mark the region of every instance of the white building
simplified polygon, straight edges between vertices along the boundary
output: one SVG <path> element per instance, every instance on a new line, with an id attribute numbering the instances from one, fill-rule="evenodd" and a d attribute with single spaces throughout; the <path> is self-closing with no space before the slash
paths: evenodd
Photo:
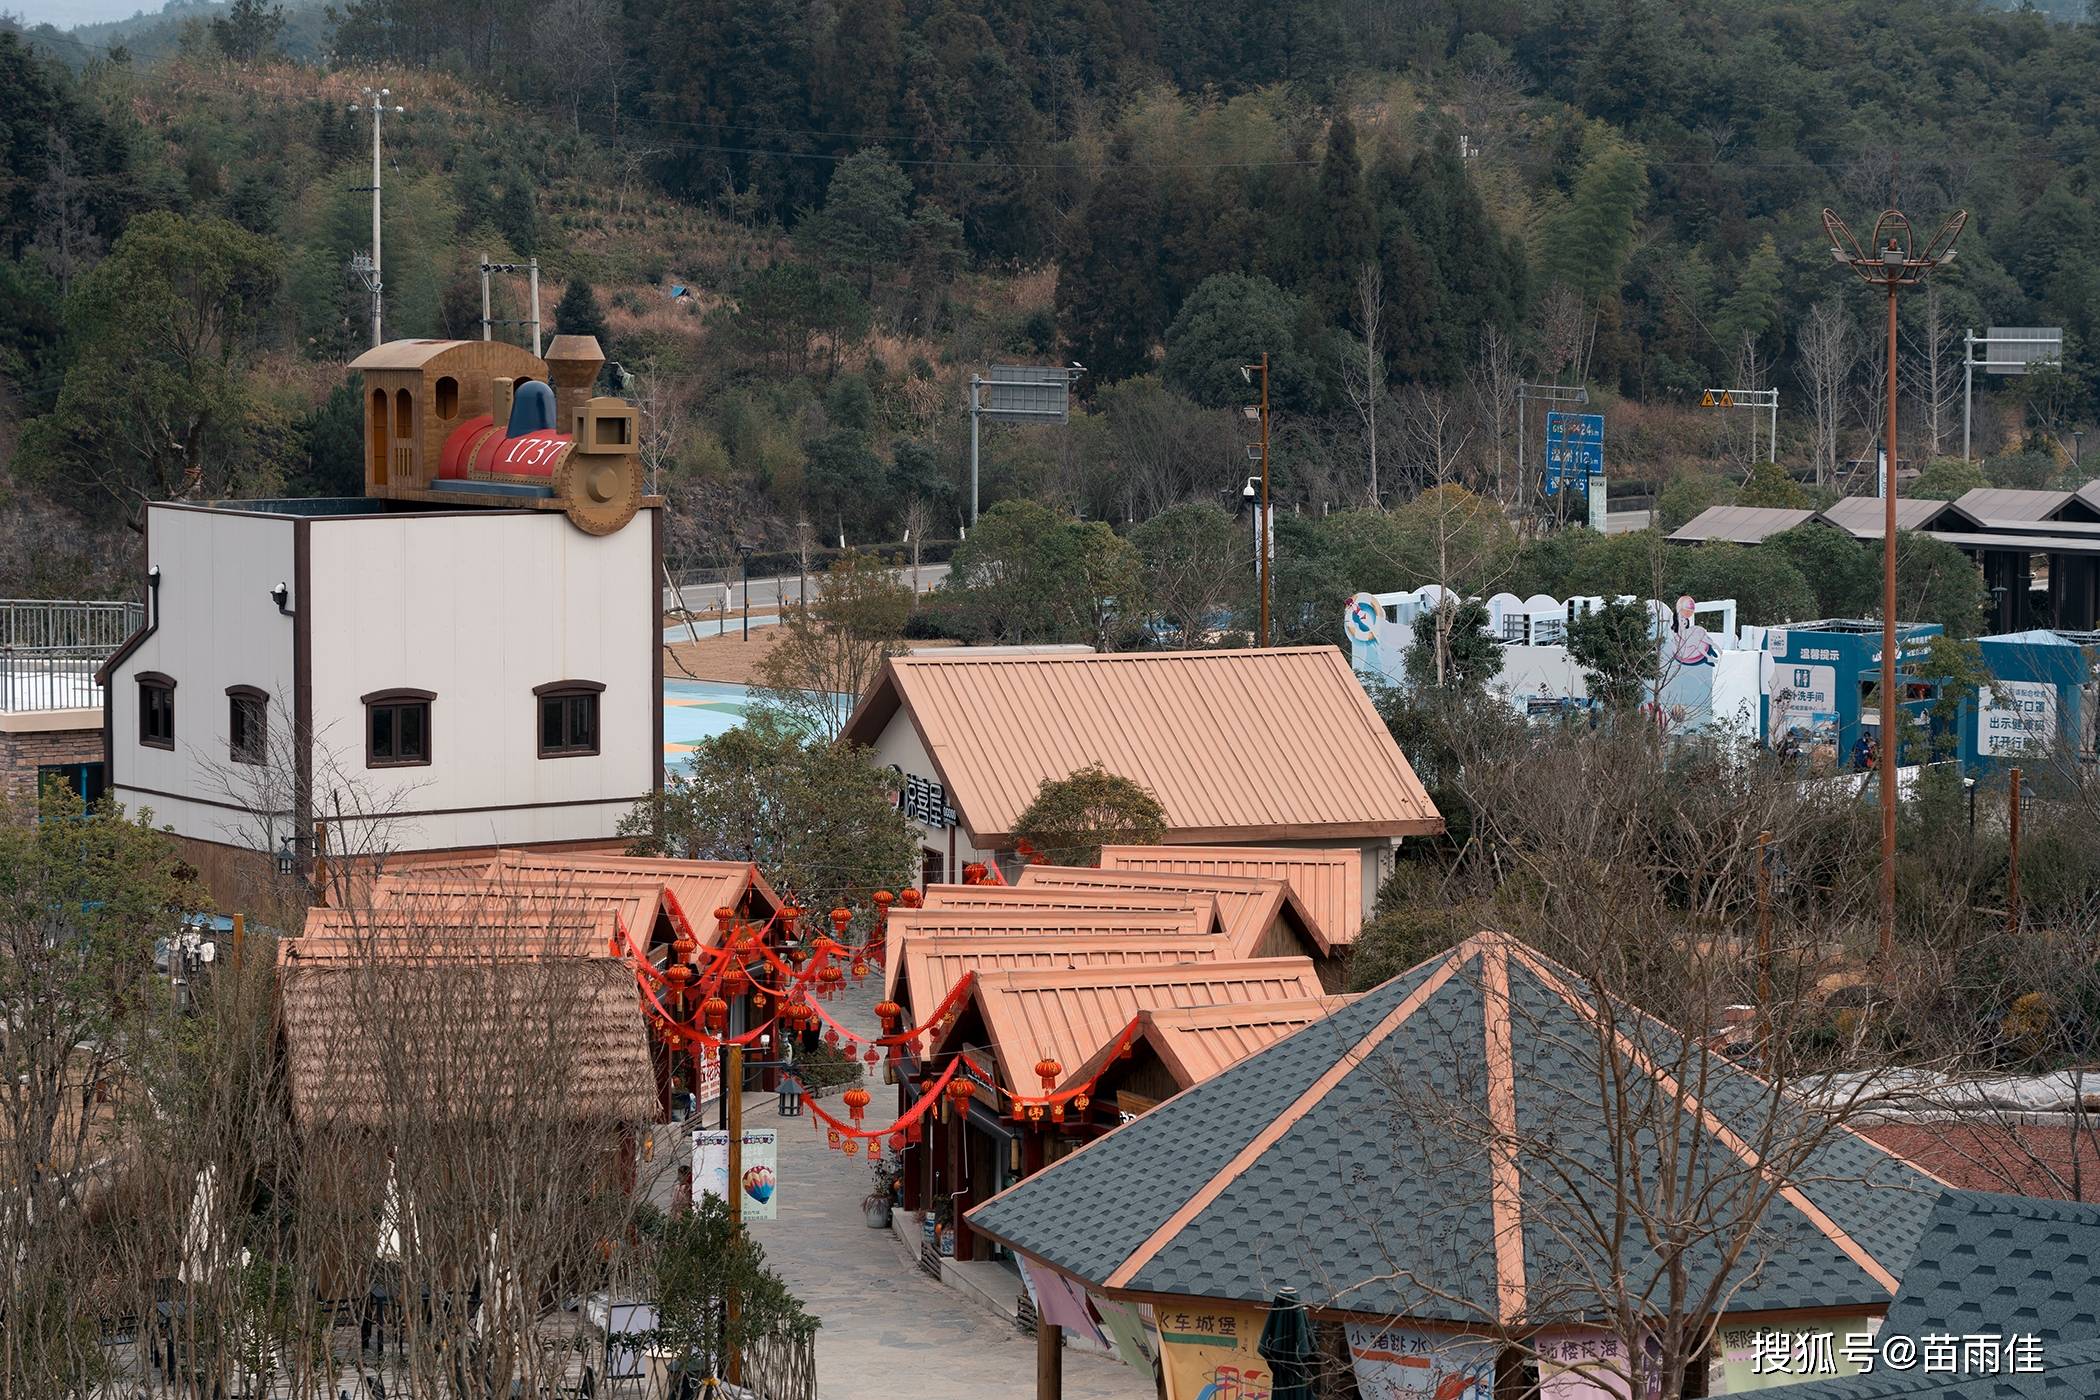
<path id="1" fill-rule="evenodd" d="M 462 476 L 416 500 L 368 498 L 153 504 L 146 512 L 147 609 L 144 624 L 103 668 L 110 792 L 129 809 L 148 808 L 188 844 L 208 878 L 248 860 L 609 841 L 626 812 L 661 786 L 660 515 L 651 500 L 580 522 L 561 500 L 570 481 L 625 472 L 616 448 L 587 459 L 547 487 Z M 467 391 L 447 382 L 458 433 L 488 437 L 498 432 Z M 544 364 L 522 351 L 506 390 Z M 590 399 L 592 424 L 625 406 Z M 565 447 L 569 436 L 540 429 L 539 437 Z"/>
<path id="2" fill-rule="evenodd" d="M 1764 629 L 1738 629 L 1735 599 L 1701 602 L 1686 597 L 1672 607 L 1652 599 L 1645 604 L 1659 652 L 1661 688 L 1653 703 L 1672 732 L 1722 731 L 1753 740 L 1761 733 L 1760 661 Z M 1488 635 L 1500 645 L 1503 665 L 1488 687 L 1521 714 L 1558 713 L 1568 703 L 1588 700 L 1585 671 L 1569 654 L 1566 641 L 1569 622 L 1605 604 L 1599 595 L 1559 600 L 1543 594 L 1525 598 L 1503 592 L 1485 600 Z M 1405 686 L 1405 660 L 1420 627 L 1431 625 L 1436 609 L 1457 596 L 1434 584 L 1410 591 L 1355 595 L 1345 609 L 1344 623 L 1355 671 L 1389 685 Z"/>

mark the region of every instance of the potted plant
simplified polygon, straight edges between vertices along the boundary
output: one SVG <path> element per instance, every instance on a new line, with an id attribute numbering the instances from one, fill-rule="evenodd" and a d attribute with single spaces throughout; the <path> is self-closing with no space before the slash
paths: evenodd
<path id="1" fill-rule="evenodd" d="M 870 1189 L 862 1202 L 867 1226 L 872 1229 L 890 1229 L 897 1189 L 902 1176 L 902 1164 L 899 1158 L 884 1153 L 871 1156 L 870 1163 L 872 1178 Z"/>

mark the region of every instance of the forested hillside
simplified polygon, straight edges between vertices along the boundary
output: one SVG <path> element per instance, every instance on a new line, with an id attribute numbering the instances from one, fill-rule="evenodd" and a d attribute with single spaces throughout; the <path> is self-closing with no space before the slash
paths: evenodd
<path id="1" fill-rule="evenodd" d="M 393 88 L 385 177 L 388 334 L 476 334 L 480 254 L 542 259 L 547 321 L 597 332 L 647 412 L 650 466 L 675 508 L 672 547 L 682 563 L 729 561 L 737 545 L 836 544 L 955 534 L 966 496 L 964 380 L 992 361 L 1080 362 L 1085 408 L 1069 429 L 987 432 L 984 499 L 1035 498 L 1122 526 L 1191 499 L 1235 504 L 1245 474 L 1242 362 L 1270 355 L 1278 493 L 1311 517 L 1458 484 L 1524 518 L 1537 487 L 1517 474 L 1516 380 L 1586 383 L 1607 414 L 1613 477 L 1661 490 L 1665 517 L 1745 489 L 1754 500 L 1837 490 L 1876 428 L 1866 294 L 1829 260 L 1818 211 L 1831 204 L 1863 230 L 1892 194 L 1921 226 L 1970 209 L 1957 266 L 1905 306 L 1905 467 L 1931 465 L 1924 490 L 1960 484 L 1960 332 L 1993 324 L 2065 326 L 2066 372 L 1988 386 L 1978 430 L 1986 477 L 2020 485 L 2070 474 L 2070 430 L 2088 419 L 2100 281 L 2095 28 L 1942 0 L 1663 4 L 1653 0 L 1323 0 L 1232 8 L 1165 0 L 702 2 L 351 0 L 313 62 L 293 63 L 284 14 L 254 0 L 193 20 L 167 57 L 82 53 L 50 35 L 0 35 L 0 373 L 6 381 L 0 592 L 113 587 L 139 500 L 166 495 L 348 490 L 356 415 L 340 367 L 369 333 L 345 265 L 368 242 L 369 120 L 347 110 L 365 85 Z M 1780 472 L 1750 475 L 1749 417 L 1696 407 L 1713 384 L 1781 388 Z M 519 316 L 522 282 L 503 280 L 498 316 Z"/>

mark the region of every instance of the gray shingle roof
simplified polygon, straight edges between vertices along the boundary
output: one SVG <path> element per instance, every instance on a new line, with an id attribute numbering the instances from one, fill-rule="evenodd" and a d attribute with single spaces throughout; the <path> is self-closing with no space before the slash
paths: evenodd
<path id="1" fill-rule="evenodd" d="M 1612 1133 L 1596 1087 L 1599 1034 L 1576 977 L 1502 935 L 1484 934 L 1362 996 L 1357 1002 L 1196 1086 L 970 1212 L 972 1225 L 1096 1287 L 1261 1302 L 1289 1283 L 1316 1305 L 1378 1315 L 1471 1322 L 1506 1311 L 1538 1317 L 1597 1305 L 1558 1287 L 1595 1247 L 1566 1226 L 1579 1208 L 1610 1200 L 1620 1167 L 1610 1156 Z M 1736 1273 L 1731 1311 L 1884 1305 L 1897 1265 L 1910 1256 L 1935 1195 L 1928 1179 L 1859 1138 L 1839 1133 L 1812 1149 L 1791 1190 L 1773 1200 Z M 1803 1109 L 1772 1105 L 1769 1088 L 1725 1063 L 1713 1063 L 1694 1134 L 1700 1156 L 1686 1176 L 1715 1190 L 1755 1178 L 1753 1145 Z M 1512 1202 L 1495 1200 L 1492 1124 L 1499 1113 L 1514 1120 L 1519 1230 L 1502 1226 Z M 1678 1042 L 1652 1023 L 1624 1016 L 1661 1072 Z M 1722 1266 L 1717 1252 L 1690 1262 L 1709 1275 Z M 1529 1296 L 1508 1307 L 1510 1274 Z M 1506 977 L 1508 1011 L 1491 987 Z M 1617 1261 L 1638 1273 L 1639 1257 Z"/>
<path id="2" fill-rule="evenodd" d="M 1786 1400 L 2074 1400 L 2089 1400 L 2100 1395 L 2100 1343 L 2089 1342 L 2057 1349 L 2044 1348 L 2041 1372 L 2017 1374 L 1927 1374 L 1916 1368 L 1900 1371 L 1880 1370 L 1848 1378 L 1786 1386 L 1782 1392 Z"/>

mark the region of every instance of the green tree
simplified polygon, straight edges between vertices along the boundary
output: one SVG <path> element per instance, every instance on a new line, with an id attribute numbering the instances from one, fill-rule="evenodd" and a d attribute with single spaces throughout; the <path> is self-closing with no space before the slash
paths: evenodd
<path id="1" fill-rule="evenodd" d="M 1219 505 L 1204 502 L 1176 505 L 1131 529 L 1128 539 L 1142 558 L 1146 598 L 1152 610 L 1166 623 L 1176 646 L 1193 648 L 1236 643 L 1245 634 L 1237 629 L 1251 593 L 1253 560 L 1249 532 Z"/>
<path id="2" fill-rule="evenodd" d="M 1622 136 L 1600 125 L 1593 125 L 1583 141 L 1580 166 L 1568 202 L 1548 222 L 1542 245 L 1545 282 L 1565 286 L 1592 307 L 1618 294 L 1646 196 L 1647 178 L 1643 158 Z"/>
<path id="3" fill-rule="evenodd" d="M 1780 553 L 1814 592 L 1816 615 L 1826 618 L 1861 618 L 1879 611 L 1879 543 L 1870 549 L 1840 529 L 1812 521 L 1770 537 L 1758 548 Z"/>
<path id="4" fill-rule="evenodd" d="M 1900 622 L 1939 622 L 1949 637 L 1958 639 L 1974 637 L 1981 631 L 1987 597 L 1977 565 L 1954 544 L 1912 531 L 1899 531 L 1897 539 L 1897 614 Z"/>
<path id="5" fill-rule="evenodd" d="M 1326 148 L 1318 174 L 1316 199 L 1303 212 L 1308 222 L 1302 240 L 1307 255 L 1306 282 L 1310 298 L 1330 321 L 1349 317 L 1359 270 L 1377 255 L 1377 240 L 1353 123 L 1345 113 L 1337 113 L 1329 125 Z"/>
<path id="6" fill-rule="evenodd" d="M 263 0 L 233 0 L 226 13 L 211 20 L 210 27 L 213 41 L 226 56 L 238 62 L 249 62 L 265 55 L 275 46 L 285 27 L 286 17 L 282 6 Z"/>
<path id="7" fill-rule="evenodd" d="M 899 778 L 864 748 L 814 741 L 778 714 L 762 709 L 745 724 L 699 744 L 687 772 L 673 774 L 664 791 L 638 804 L 620 824 L 634 854 L 752 861 L 775 887 L 811 909 L 864 900 L 876 888 L 898 889 L 916 874 L 920 841 L 896 806 Z"/>
<path id="8" fill-rule="evenodd" d="M 1264 277 L 1226 272 L 1206 279 L 1183 305 L 1167 332 L 1163 376 L 1167 383 L 1201 405 L 1236 408 L 1254 401 L 1258 386 L 1251 387 L 1243 370 L 1268 354 L 1272 408 L 1317 408 L 1319 393 L 1311 356 L 1302 351 L 1298 332 L 1305 312 L 1298 300 Z"/>
<path id="9" fill-rule="evenodd" d="M 1143 565 L 1136 549 L 1100 521 L 1080 522 L 1033 501 L 1002 501 L 986 511 L 954 553 L 942 591 L 959 611 L 965 633 L 974 639 L 1009 643 L 1087 643 L 1107 651 L 1142 615 Z"/>
<path id="10" fill-rule="evenodd" d="M 1733 503 L 1735 489 L 1719 476 L 1704 471 L 1691 470 L 1677 472 L 1661 489 L 1657 498 L 1657 510 L 1661 529 L 1673 532 L 1712 506 Z"/>
<path id="11" fill-rule="evenodd" d="M 1159 266 L 1162 211 L 1154 174 L 1135 165 L 1127 138 L 1110 149 L 1109 162 L 1082 213 L 1072 245 L 1060 263 L 1056 294 L 1057 322 L 1074 355 L 1097 382 L 1108 383 L 1142 373 L 1151 365 L 1154 346 L 1167 324 L 1167 310 L 1160 286 Z"/>
<path id="12" fill-rule="evenodd" d="M 1786 554 L 1767 545 L 1745 546 L 1726 543 L 1715 543 L 1673 550 L 1673 570 L 1667 594 L 1688 594 L 1700 600 L 1737 599 L 1740 621 L 1761 626 L 1808 620 L 1819 613 L 1817 595 Z M 1811 522 L 1799 528 L 1838 532 Z"/>
<path id="13" fill-rule="evenodd" d="M 1735 495 L 1734 504 L 1741 506 L 1788 509 L 1811 509 L 1815 503 L 1808 491 L 1791 477 L 1785 468 L 1775 463 L 1763 462 L 1755 465 Z"/>
<path id="14" fill-rule="evenodd" d="M 505 179 L 491 214 L 494 226 L 515 253 L 526 255 L 536 252 L 538 245 L 538 212 L 532 185 L 522 173 L 512 170 Z"/>
<path id="15" fill-rule="evenodd" d="M 859 433 L 841 430 L 822 437 L 809 445 L 804 474 L 804 499 L 811 518 L 827 532 L 835 523 L 862 536 L 885 535 L 898 503 L 883 493 L 884 466 Z"/>
<path id="16" fill-rule="evenodd" d="M 1441 689 L 1478 699 L 1504 666 L 1503 648 L 1488 634 L 1489 614 L 1485 603 L 1478 599 L 1455 601 L 1448 597 L 1431 615 L 1416 625 L 1415 638 L 1403 661 L 1408 685 L 1418 690 Z"/>
<path id="17" fill-rule="evenodd" d="M 1660 684 L 1660 649 L 1651 632 L 1651 620 L 1646 604 L 1638 599 L 1623 601 L 1613 599 L 1570 620 L 1567 631 L 1568 655 L 1583 668 L 1589 695 L 1610 711 L 1625 711 L 1641 704 Z"/>
<path id="18" fill-rule="evenodd" d="M 1782 269 L 1774 238 L 1767 234 L 1745 260 L 1739 280 L 1720 308 L 1716 328 L 1723 353 L 1731 354 L 1746 336 L 1766 350 L 1772 349 L 1780 323 Z"/>
<path id="19" fill-rule="evenodd" d="M 1957 458 L 1937 458 L 1930 461 L 1911 484 L 1906 494 L 1912 497 L 1954 501 L 1969 491 L 1989 485 L 1984 469 L 1976 463 Z"/>
<path id="20" fill-rule="evenodd" d="M 757 703 L 778 713 L 804 733 L 828 741 L 837 739 L 859 698 L 871 688 L 889 657 L 901 652 L 905 625 L 913 606 L 913 594 L 882 561 L 855 551 L 841 555 L 817 581 L 816 596 L 809 604 L 784 611 L 774 641 L 758 665 Z"/>
<path id="21" fill-rule="evenodd" d="M 596 339 L 602 349 L 610 353 L 611 337 L 603 309 L 590 282 L 580 275 L 568 281 L 554 311 L 554 330 L 556 334 L 590 336 Z"/>
<path id="22" fill-rule="evenodd" d="M 841 162 L 832 176 L 821 210 L 804 222 L 799 232 L 815 253 L 856 278 L 864 295 L 873 295 L 879 271 L 897 266 L 909 253 L 911 228 L 911 181 L 885 152 L 871 148 L 857 153 Z"/>
<path id="23" fill-rule="evenodd" d="M 141 501 L 169 499 L 181 494 L 238 492 L 249 464 L 244 438 L 252 406 L 245 372 L 263 312 L 277 284 L 275 253 L 261 240 L 226 221 L 155 212 L 134 220 L 109 256 L 84 278 L 68 310 L 68 330 L 76 352 L 53 411 L 29 425 L 23 439 L 21 460 L 61 498 L 86 510 L 98 504 L 130 511 Z"/>
<path id="24" fill-rule="evenodd" d="M 1031 803 L 1014 819 L 1014 835 L 1053 863 L 1064 865 L 1098 865 L 1105 844 L 1159 844 L 1167 830 L 1163 807 L 1147 788 L 1096 763 L 1076 770 L 1063 779 L 1043 781 Z"/>
<path id="25" fill-rule="evenodd" d="M 728 1352 L 745 1353 L 756 1343 L 810 1335 L 818 1325 L 776 1272 L 766 1265 L 763 1249 L 730 1219 L 727 1203 L 719 1196 L 704 1193 L 692 1208 L 650 1218 L 645 1227 L 646 1246 L 654 1266 L 658 1324 L 649 1342 L 671 1354 L 691 1375 L 707 1375 L 708 1359 Z"/>

